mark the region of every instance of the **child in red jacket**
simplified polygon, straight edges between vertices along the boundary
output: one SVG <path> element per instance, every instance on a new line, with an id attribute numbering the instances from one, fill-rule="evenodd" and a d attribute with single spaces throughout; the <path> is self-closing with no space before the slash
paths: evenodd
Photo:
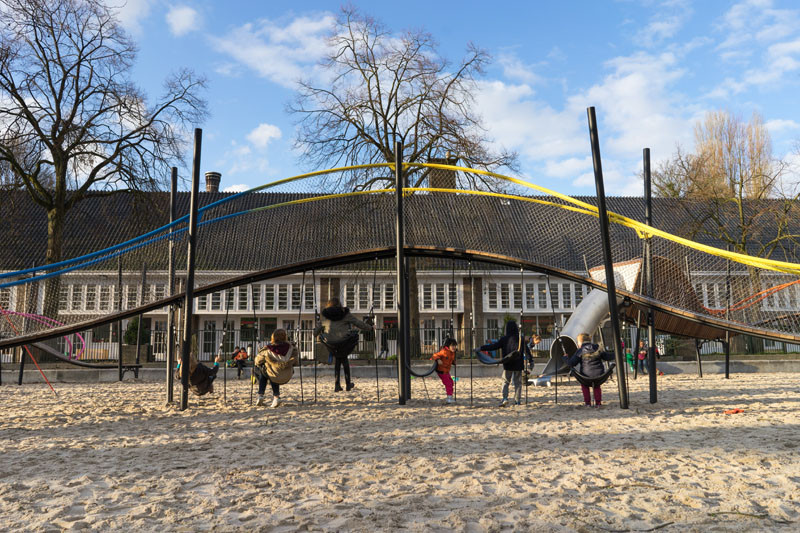
<path id="1" fill-rule="evenodd" d="M 454 386 L 452 377 L 450 375 L 450 370 L 455 358 L 455 353 L 458 342 L 454 338 L 449 338 L 445 340 L 443 348 L 430 358 L 437 361 L 437 367 L 436 372 L 445 387 L 446 395 L 446 403 L 449 404 L 453 403 L 453 390 Z"/>

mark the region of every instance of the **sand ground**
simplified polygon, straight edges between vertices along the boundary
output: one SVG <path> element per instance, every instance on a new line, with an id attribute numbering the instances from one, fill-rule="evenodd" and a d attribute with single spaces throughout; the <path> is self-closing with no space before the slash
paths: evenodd
<path id="1" fill-rule="evenodd" d="M 659 403 L 650 405 L 646 378 L 631 383 L 631 409 L 619 410 L 616 383 L 606 384 L 604 409 L 583 408 L 578 386 L 561 386 L 557 405 L 552 388 L 529 388 L 528 406 L 498 409 L 500 382 L 496 377 L 473 380 L 473 407 L 469 403 L 469 380 L 458 381 L 456 406 L 441 406 L 442 386 L 435 378 L 425 380 L 431 398 L 427 400 L 422 380 L 412 380 L 414 400 L 398 407 L 395 380 L 381 380 L 381 402 L 376 401 L 375 380 L 359 380 L 356 391 L 334 394 L 331 378 L 320 379 L 316 404 L 311 380 L 305 375 L 303 405 L 297 376 L 283 391 L 285 403 L 277 409 L 249 407 L 249 382 L 227 382 L 227 403 L 223 403 L 221 382 L 214 396 L 191 398 L 188 412 L 166 406 L 163 383 L 56 384 L 58 399 L 42 384 L 0 387 L 0 529 L 12 531 L 451 531 L 797 531 L 800 526 L 800 380 L 793 374 L 746 374 L 731 377 L 677 375 L 660 378 Z M 734 407 L 744 412 L 723 414 Z"/>

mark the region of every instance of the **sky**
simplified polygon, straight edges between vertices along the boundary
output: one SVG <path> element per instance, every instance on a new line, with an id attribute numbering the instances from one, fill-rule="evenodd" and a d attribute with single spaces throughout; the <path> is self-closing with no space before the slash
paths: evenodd
<path id="1" fill-rule="evenodd" d="M 595 195 L 586 108 L 596 107 L 606 193 L 612 195 L 642 196 L 642 148 L 650 147 L 654 166 L 671 156 L 678 146 L 692 151 L 695 125 L 708 111 L 726 110 L 747 120 L 755 111 L 761 114 L 772 137 L 774 156 L 799 163 L 800 115 L 796 97 L 800 88 L 800 4 L 792 0 L 690 1 L 575 0 L 567 2 L 493 1 L 441 1 L 367 2 L 358 0 L 349 4 L 386 24 L 393 32 L 421 28 L 435 36 L 442 54 L 457 63 L 471 41 L 493 57 L 474 94 L 476 108 L 495 146 L 519 152 L 521 177 L 568 195 Z M 129 0 L 118 8 L 121 22 L 138 43 L 139 53 L 133 76 L 146 93 L 156 97 L 169 73 L 186 66 L 207 77 L 210 115 L 203 127 L 202 170 L 222 173 L 222 190 L 238 191 L 310 170 L 293 147 L 296 118 L 285 110 L 296 94 L 296 80 L 317 76 L 317 64 L 326 51 L 325 38 L 341 6 L 340 2 L 307 1 Z"/>

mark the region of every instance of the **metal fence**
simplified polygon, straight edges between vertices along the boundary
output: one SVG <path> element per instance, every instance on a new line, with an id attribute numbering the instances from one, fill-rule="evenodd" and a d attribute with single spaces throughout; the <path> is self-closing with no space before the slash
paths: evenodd
<path id="1" fill-rule="evenodd" d="M 117 362 L 119 357 L 119 347 L 115 331 L 100 337 L 91 330 L 44 342 L 68 358 L 89 362 Z M 218 353 L 230 356 L 235 347 L 244 347 L 251 354 L 268 343 L 267 333 L 255 335 L 253 329 L 240 329 L 218 330 L 196 331 L 195 341 L 200 361 L 212 361 Z M 446 338 L 453 336 L 459 343 L 457 354 L 458 358 L 468 358 L 472 356 L 473 343 L 470 339 L 470 329 L 454 329 L 436 327 L 411 330 L 412 343 L 412 358 L 427 359 L 442 346 Z M 397 354 L 397 328 L 379 329 L 362 333 L 357 346 L 349 358 L 353 359 L 395 359 Z M 312 361 L 315 356 L 324 361 L 328 356 L 324 345 L 314 342 L 313 329 L 289 330 L 290 340 L 298 345 L 303 359 Z M 166 362 L 167 342 L 167 331 L 155 330 L 150 332 L 150 342 L 140 346 L 140 362 Z M 757 344 L 759 353 L 786 354 L 800 353 L 800 345 L 774 341 L 764 341 Z M 669 335 L 657 335 L 656 343 L 660 353 L 667 357 L 675 355 L 674 345 L 693 342 L 685 339 L 678 339 Z M 475 328 L 474 333 L 474 348 L 498 339 L 501 333 L 498 328 Z M 16 364 L 25 347 L 0 351 L 0 361 L 4 364 Z M 705 342 L 701 347 L 701 355 L 723 354 L 722 342 Z M 39 363 L 58 362 L 58 358 L 51 354 L 31 346 L 31 350 Z M 534 349 L 534 355 L 546 357 L 555 338 L 544 338 Z M 135 360 L 136 345 L 123 345 L 123 356 L 126 363 Z M 635 341 L 629 328 L 622 337 L 628 347 Z M 744 337 L 744 344 L 749 348 L 738 353 L 754 353 L 750 337 Z M 176 339 L 180 339 L 180 331 L 176 331 Z"/>

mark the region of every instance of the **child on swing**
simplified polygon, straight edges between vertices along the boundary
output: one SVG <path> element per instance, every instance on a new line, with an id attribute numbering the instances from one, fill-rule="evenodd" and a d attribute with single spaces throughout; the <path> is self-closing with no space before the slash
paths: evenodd
<path id="1" fill-rule="evenodd" d="M 446 397 L 445 404 L 453 404 L 453 397 L 454 385 L 452 377 L 450 375 L 450 370 L 455 360 L 455 354 L 458 343 L 454 338 L 447 338 L 442 349 L 433 355 L 431 359 L 437 361 L 437 365 L 436 372 L 445 387 Z"/>
<path id="2" fill-rule="evenodd" d="M 579 347 L 571 357 L 564 356 L 567 364 L 571 367 L 576 367 L 579 373 L 589 378 L 593 378 L 603 375 L 605 371 L 603 360 L 610 361 L 614 361 L 614 354 L 609 352 L 601 351 L 599 345 L 592 343 L 592 337 L 587 333 L 582 333 L 577 336 L 577 342 Z M 584 402 L 585 406 L 592 407 L 590 391 L 588 386 L 581 384 Z M 596 408 L 600 408 L 602 404 L 602 392 L 600 386 L 594 386 L 594 399 Z"/>

